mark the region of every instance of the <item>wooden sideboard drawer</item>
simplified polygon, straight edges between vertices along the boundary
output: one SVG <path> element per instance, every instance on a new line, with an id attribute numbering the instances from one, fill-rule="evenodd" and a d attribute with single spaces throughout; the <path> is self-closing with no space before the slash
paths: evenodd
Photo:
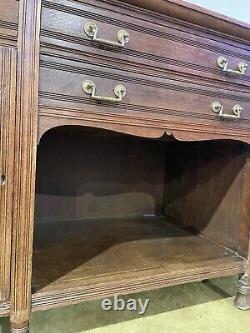
<path id="1" fill-rule="evenodd" d="M 111 70 L 109 66 L 98 66 L 80 62 L 75 62 L 45 56 L 41 58 L 40 89 L 40 105 L 48 107 L 60 107 L 70 109 L 72 114 L 76 108 L 86 112 L 102 112 L 106 114 L 121 114 L 167 120 L 181 119 L 185 122 L 207 124 L 224 127 L 230 132 L 232 127 L 249 131 L 250 125 L 250 99 L 248 94 L 239 92 L 235 93 L 220 87 L 202 85 L 197 83 L 185 83 L 167 79 L 152 77 L 116 70 Z M 213 110 L 212 106 L 213 102 L 219 102 L 223 107 L 222 114 L 236 119 L 225 119 L 219 116 L 219 110 Z M 232 112 L 236 105 L 240 105 L 243 109 L 239 118 Z M 120 85 L 124 86 L 123 91 L 118 89 Z M 85 82 L 85 92 L 82 86 Z M 117 92 L 113 92 L 116 86 Z"/>
<path id="2" fill-rule="evenodd" d="M 72 2 L 65 0 L 43 1 L 41 40 L 41 46 L 56 48 L 70 52 L 69 57 L 74 58 L 75 54 L 86 54 L 108 58 L 113 62 L 119 61 L 119 65 L 122 65 L 121 61 L 137 64 L 145 68 L 172 70 L 181 74 L 190 74 L 209 79 L 215 79 L 230 83 L 235 83 L 250 86 L 250 68 L 246 69 L 243 64 L 250 65 L 250 49 L 238 40 L 233 40 L 212 32 L 208 34 L 198 27 L 186 25 L 175 20 L 164 17 L 152 15 L 152 20 L 130 6 L 126 9 L 119 9 L 119 5 L 112 5 L 97 1 L 91 5 L 92 1 L 84 1 L 84 3 Z M 223 57 L 228 61 L 227 65 L 221 61 L 221 68 L 218 64 L 219 57 Z M 240 74 L 239 64 L 242 64 L 241 69 L 244 74 Z M 122 35 L 122 31 L 128 34 Z M 236 74 L 232 73 L 232 69 Z"/>

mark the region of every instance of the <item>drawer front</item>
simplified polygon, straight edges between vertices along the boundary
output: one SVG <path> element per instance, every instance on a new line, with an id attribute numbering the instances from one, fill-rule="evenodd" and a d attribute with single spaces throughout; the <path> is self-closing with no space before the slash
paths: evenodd
<path id="1" fill-rule="evenodd" d="M 164 19 L 154 16 L 142 14 L 142 11 L 131 10 L 130 5 L 119 10 L 119 5 L 111 6 L 101 1 L 87 1 L 83 4 L 61 0 L 43 1 L 41 42 L 43 46 L 51 47 L 65 50 L 70 52 L 72 57 L 83 54 L 93 54 L 100 57 L 110 58 L 110 61 L 123 61 L 142 65 L 145 69 L 152 68 L 156 71 L 159 69 L 172 70 L 181 74 L 190 74 L 213 80 L 219 80 L 231 84 L 250 85 L 250 68 L 246 68 L 246 64 L 250 66 L 250 49 L 249 45 L 234 41 L 215 33 L 209 33 L 187 24 L 179 23 L 166 17 Z"/>
<path id="2" fill-rule="evenodd" d="M 111 70 L 109 66 L 98 66 L 80 62 L 76 62 L 43 56 L 41 60 L 40 91 L 40 106 L 66 108 L 74 114 L 74 110 L 82 110 L 83 115 L 92 112 L 138 117 L 142 119 L 159 119 L 166 122 L 182 122 L 188 124 L 200 124 L 213 126 L 219 129 L 224 129 L 225 133 L 232 135 L 232 131 L 237 129 L 242 131 L 242 135 L 249 132 L 250 126 L 250 99 L 249 95 L 238 91 L 237 93 L 214 86 L 205 86 L 166 79 L 146 76 L 123 71 Z M 237 115 L 236 105 L 240 105 L 243 109 L 241 113 Z M 212 103 L 217 102 L 223 107 L 220 111 L 217 106 Z"/>

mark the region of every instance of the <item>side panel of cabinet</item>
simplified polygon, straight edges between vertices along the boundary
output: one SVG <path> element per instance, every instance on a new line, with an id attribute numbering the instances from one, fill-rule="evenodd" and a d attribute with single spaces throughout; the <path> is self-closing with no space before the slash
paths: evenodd
<path id="1" fill-rule="evenodd" d="M 0 47 L 0 301 L 9 298 L 10 288 L 10 278 L 11 236 L 12 216 L 13 172 L 14 162 L 14 140 L 15 118 L 15 106 L 16 84 L 16 49 L 9 47 Z"/>

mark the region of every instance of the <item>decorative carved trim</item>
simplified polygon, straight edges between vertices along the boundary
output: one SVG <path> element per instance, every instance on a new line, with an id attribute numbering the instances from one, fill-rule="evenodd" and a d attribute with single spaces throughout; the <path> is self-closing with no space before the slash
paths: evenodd
<path id="1" fill-rule="evenodd" d="M 15 102 L 16 80 L 16 51 L 12 48 L 0 47 L 0 149 L 1 153 L 0 158 L 0 242 L 1 246 L 0 257 L 0 301 L 8 299 L 10 291 L 10 263 L 11 249 L 12 215 L 11 205 L 13 193 L 13 179 L 14 157 L 14 138 L 15 116 Z"/>
<path id="2" fill-rule="evenodd" d="M 39 105 L 39 122 L 38 141 L 45 132 L 54 127 L 69 125 L 88 126 L 107 129 L 138 136 L 155 138 L 160 137 L 165 133 L 168 135 L 172 135 L 179 140 L 188 140 L 192 141 L 199 140 L 224 139 L 231 139 L 240 140 L 247 143 L 250 143 L 249 131 L 240 129 L 232 129 L 232 131 L 227 127 L 224 128 L 213 125 L 206 124 L 192 123 L 189 119 L 186 123 L 184 118 L 180 121 L 170 120 L 164 120 L 160 118 L 151 118 L 145 115 L 139 116 L 134 114 L 132 116 L 108 112 L 97 112 L 93 113 L 88 111 L 63 107 L 64 108 L 52 108 Z"/>
<path id="3" fill-rule="evenodd" d="M 19 24 L 18 45 L 17 99 L 15 139 L 16 144 L 15 163 L 14 194 L 13 243 L 12 254 L 11 323 L 13 327 L 24 328 L 29 318 L 31 306 L 31 287 L 33 224 L 35 188 L 35 178 L 37 135 L 38 84 L 39 68 L 39 41 L 41 0 L 20 0 Z"/>

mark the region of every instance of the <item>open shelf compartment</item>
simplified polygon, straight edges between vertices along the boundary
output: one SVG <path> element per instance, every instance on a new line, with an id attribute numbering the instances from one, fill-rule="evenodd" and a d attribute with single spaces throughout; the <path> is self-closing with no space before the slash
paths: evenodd
<path id="1" fill-rule="evenodd" d="M 120 294 L 124 294 L 221 276 L 231 275 L 244 272 L 246 265 L 247 240 L 242 232 L 247 226 L 247 217 L 241 212 L 245 193 L 238 194 L 244 179 L 248 149 L 244 144 L 226 141 L 220 142 L 183 143 L 163 138 L 157 140 L 132 137 L 108 131 L 86 128 L 62 127 L 50 131 L 42 138 L 38 151 L 36 213 L 33 264 L 33 309 L 42 309 Z M 219 186 L 218 181 L 223 178 L 223 183 Z"/>

